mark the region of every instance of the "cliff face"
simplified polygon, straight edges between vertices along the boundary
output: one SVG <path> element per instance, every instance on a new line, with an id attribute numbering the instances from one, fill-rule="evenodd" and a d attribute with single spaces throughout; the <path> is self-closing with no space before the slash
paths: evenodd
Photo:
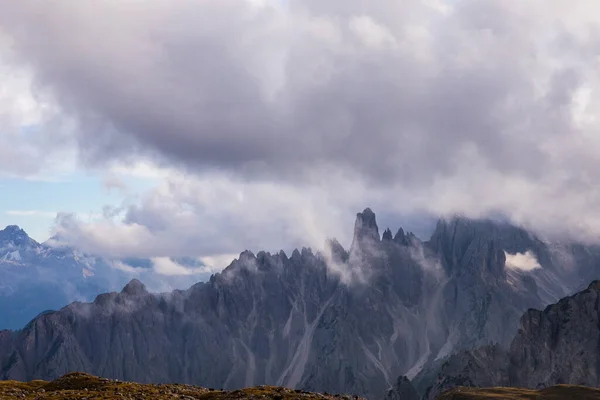
<path id="1" fill-rule="evenodd" d="M 35 378 L 51 379 L 71 371 L 84 371 L 107 377 L 143 382 L 173 382 L 194 383 L 217 388 L 236 388 L 267 384 L 307 389 L 320 388 L 331 393 L 352 393 L 382 396 L 397 376 L 415 366 L 430 347 L 426 320 L 420 318 L 430 305 L 429 295 L 440 286 L 438 278 L 424 270 L 410 255 L 414 248 L 391 242 L 382 242 L 361 229 L 342 272 L 363 276 L 364 282 L 355 277 L 352 283 L 346 283 L 326 263 L 326 257 L 304 249 L 290 255 L 245 252 L 222 273 L 187 290 L 158 295 L 149 293 L 139 281 L 132 281 L 119 293 L 99 295 L 93 303 L 74 303 L 59 311 L 38 317 L 21 331 L 0 334 L 0 378 L 28 380 Z M 434 345 L 441 348 L 443 338 Z"/>
<path id="2" fill-rule="evenodd" d="M 521 329 L 513 341 L 510 350 L 510 381 L 518 386 L 536 388 L 569 383 L 596 387 L 600 385 L 600 355 L 599 351 L 600 339 L 600 281 L 593 281 L 587 289 L 548 307 L 544 311 L 528 310 L 521 319 Z"/>
<path id="3" fill-rule="evenodd" d="M 544 388 L 562 384 L 584 385 L 596 387 L 600 386 L 600 354 L 598 350 L 600 342 L 600 281 L 593 281 L 587 289 L 547 307 L 542 311 L 530 309 L 521 318 L 521 327 L 511 343 L 510 349 L 504 350 L 498 346 L 488 346 L 475 350 L 465 351 L 451 357 L 444 365 L 437 382 L 430 390 L 427 397 L 431 399 L 435 398 L 446 389 L 457 386 L 474 386 L 479 387 L 508 386 L 528 388 Z"/>
<path id="4" fill-rule="evenodd" d="M 397 380 L 393 387 L 387 391 L 384 400 L 419 400 L 420 396 L 417 391 L 406 376 L 400 376 Z"/>
<path id="5" fill-rule="evenodd" d="M 381 239 L 373 211 L 367 209 L 357 216 L 354 239 L 349 252 L 334 240 L 329 243 L 329 254 L 313 253 L 310 249 L 276 254 L 244 252 L 222 273 L 185 291 L 151 295 L 139 281 L 132 281 L 119 293 L 100 294 L 93 303 L 74 303 L 60 310 L 37 317 L 22 331 L 0 333 L 0 379 L 52 379 L 75 370 L 107 377 L 142 382 L 176 382 L 228 389 L 268 384 L 335 393 L 350 393 L 381 399 L 389 388 L 397 387 L 397 376 L 405 375 L 410 380 L 456 351 L 493 342 L 508 343 L 519 327 L 519 317 L 527 308 L 545 305 L 538 283 L 544 284 L 544 296 L 559 296 L 565 288 L 545 283 L 557 281 L 564 268 L 552 255 L 547 245 L 521 230 L 512 226 L 458 219 L 440 222 L 431 240 L 424 243 L 401 230 L 394 236 L 387 230 Z M 534 251 L 543 269 L 531 272 L 520 272 L 506 268 L 506 253 Z"/>

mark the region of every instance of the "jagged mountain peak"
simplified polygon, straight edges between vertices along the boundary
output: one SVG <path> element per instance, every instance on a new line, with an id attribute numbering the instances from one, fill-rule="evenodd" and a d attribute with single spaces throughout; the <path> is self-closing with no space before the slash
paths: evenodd
<path id="1" fill-rule="evenodd" d="M 412 232 L 406 232 L 402 229 L 404 228 L 399 228 L 396 234 L 394 235 L 393 240 L 396 243 L 402 245 L 407 246 L 411 244 L 416 240 L 418 240 L 414 233 Z"/>
<path id="2" fill-rule="evenodd" d="M 282 259 L 283 260 L 287 260 L 288 258 L 288 257 L 284 250 L 280 250 L 278 253 L 278 257 Z"/>
<path id="3" fill-rule="evenodd" d="M 17 246 L 24 246 L 32 244 L 38 244 L 34 240 L 30 238 L 26 232 L 17 225 L 9 225 L 4 229 L 0 231 L 0 244 L 5 243 L 11 243 Z"/>
<path id="4" fill-rule="evenodd" d="M 328 251 L 333 260 L 337 262 L 343 262 L 347 261 L 348 257 L 348 253 L 335 237 L 327 240 L 325 246 L 326 251 Z"/>
<path id="5" fill-rule="evenodd" d="M 354 229 L 353 246 L 365 240 L 375 241 L 376 242 L 380 240 L 379 230 L 377 225 L 375 213 L 369 208 L 366 208 L 363 212 L 357 213 L 356 218 Z"/>
<path id="6" fill-rule="evenodd" d="M 511 223 L 505 219 L 487 218 L 471 218 L 461 215 L 452 215 L 454 216 L 444 217 L 438 219 L 434 233 L 432 235 L 432 239 L 440 236 L 450 236 L 458 234 L 473 236 L 483 236 L 487 237 L 491 236 L 498 237 L 531 238 L 532 235 L 523 228 Z"/>
<path id="7" fill-rule="evenodd" d="M 4 232 L 17 232 L 24 231 L 17 225 L 8 225 L 1 231 Z"/>
<path id="8" fill-rule="evenodd" d="M 59 234 L 58 233 L 53 235 L 48 239 L 42 243 L 42 245 L 47 247 L 54 248 L 71 248 L 70 244 Z"/>
<path id="9" fill-rule="evenodd" d="M 533 243 L 531 236 L 521 236 L 517 227 L 489 227 L 487 223 L 462 218 L 439 223 L 440 248 L 436 248 L 431 242 L 411 244 L 415 236 L 400 229 L 390 243 L 391 230 L 385 229 L 381 242 L 374 212 L 368 208 L 357 214 L 355 230 L 356 253 L 346 251 L 334 238 L 324 248 L 339 255 L 337 263 L 308 248 L 294 249 L 289 258 L 282 253 L 244 251 L 221 273 L 213 275 L 207 283 L 194 285 L 190 290 L 148 295 L 142 283 L 134 279 L 121 291 L 98 296 L 93 304 L 79 304 L 36 319 L 35 328 L 0 336 L 0 378 L 52 376 L 67 369 L 95 372 L 98 364 L 114 377 L 161 381 L 205 382 L 214 387 L 243 387 L 258 383 L 278 384 L 303 389 L 311 388 L 360 393 L 383 399 L 387 388 L 394 388 L 388 395 L 403 398 L 427 387 L 440 364 L 453 353 L 492 342 L 507 346 L 519 327 L 519 318 L 529 308 L 541 309 L 548 303 L 540 300 L 535 286 L 524 286 L 522 273 L 502 274 L 507 250 L 529 249 Z M 600 265 L 593 253 L 582 252 L 581 256 L 591 268 Z M 544 253 L 540 247 L 532 249 L 536 255 Z M 453 268 L 441 272 L 440 264 Z M 36 335 L 41 328 L 47 335 Z M 571 275 L 581 272 L 573 267 Z"/>
<path id="10" fill-rule="evenodd" d="M 121 293 L 133 296 L 137 296 L 141 295 L 149 293 L 148 292 L 146 286 L 140 281 L 137 279 L 133 279 L 122 289 Z"/>
<path id="11" fill-rule="evenodd" d="M 588 285 L 588 290 L 591 290 L 600 291 L 600 280 L 593 280 L 595 281 L 591 282 L 589 286 Z"/>
<path id="12" fill-rule="evenodd" d="M 382 240 L 387 241 L 392 241 L 393 239 L 392 233 L 390 229 L 388 228 L 386 228 L 382 236 Z"/>
<path id="13" fill-rule="evenodd" d="M 239 260 L 248 259 L 255 259 L 256 257 L 256 256 L 253 252 L 249 250 L 246 250 L 241 253 L 240 252 Z"/>
<path id="14" fill-rule="evenodd" d="M 548 263 L 548 254 L 540 254 L 540 249 L 545 248 L 544 244 L 532 234 L 521 227 L 509 223 L 503 220 L 489 219 L 472 219 L 462 216 L 453 216 L 449 218 L 440 218 L 437 223 L 436 228 L 430 239 L 428 244 L 436 253 L 441 255 L 442 261 L 447 271 L 456 271 L 457 266 L 479 269 L 478 264 L 468 261 L 474 258 L 478 259 L 478 254 L 487 253 L 491 257 L 494 265 L 488 265 L 490 272 L 502 273 L 505 261 L 500 253 L 507 252 L 511 254 L 522 253 L 529 251 L 533 252 L 538 258 L 543 257 L 538 261 Z"/>
<path id="15" fill-rule="evenodd" d="M 17 225 L 10 225 L 0 231 L 0 261 L 2 261 L 19 264 L 23 262 L 24 257 L 26 258 L 39 251 L 39 243 L 29 237 L 27 233 Z"/>

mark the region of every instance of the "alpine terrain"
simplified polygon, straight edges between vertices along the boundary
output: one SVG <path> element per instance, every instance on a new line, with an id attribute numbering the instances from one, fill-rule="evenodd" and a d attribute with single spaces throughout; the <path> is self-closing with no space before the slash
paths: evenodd
<path id="1" fill-rule="evenodd" d="M 140 281 L 132 280 L 122 291 L 103 294 L 90 303 L 75 302 L 65 308 L 36 317 L 22 330 L 0 332 L 0 378 L 18 380 L 53 379 L 72 371 L 83 371 L 100 376 L 148 383 L 175 382 L 227 389 L 264 385 L 273 385 L 332 393 L 350 393 L 371 398 L 398 398 L 398 393 L 422 392 L 436 379 L 438 369 L 451 354 L 493 343 L 507 347 L 519 328 L 519 318 L 528 308 L 540 308 L 586 286 L 593 274 L 598 274 L 599 248 L 573 244 L 547 243 L 522 229 L 505 223 L 462 219 L 440 220 L 431 238 L 426 243 L 400 229 L 394 235 L 388 228 L 380 235 L 374 212 L 367 208 L 356 217 L 353 242 L 347 251 L 335 239 L 328 242 L 326 252 L 314 252 L 307 248 L 293 251 L 292 255 L 244 252 L 221 273 L 188 289 L 159 294 L 150 293 Z M 538 314 L 531 314 L 530 329 L 537 329 Z M 501 351 L 491 346 L 484 354 Z"/>
<path id="2" fill-rule="evenodd" d="M 26 232 L 17 226 L 11 225 L 0 231 L 0 329 L 21 329 L 34 317 L 44 311 L 61 308 L 74 301 L 91 301 L 97 294 L 121 288 L 130 280 L 135 277 L 142 279 L 152 290 L 163 291 L 169 288 L 187 288 L 197 281 L 206 279 L 210 276 L 200 272 L 187 276 L 159 276 L 151 270 L 152 265 L 151 260 L 141 259 L 112 259 L 86 254 L 64 243 L 56 236 L 43 243 L 39 243 L 29 237 Z M 200 267 L 195 259 L 176 259 L 179 264 Z"/>

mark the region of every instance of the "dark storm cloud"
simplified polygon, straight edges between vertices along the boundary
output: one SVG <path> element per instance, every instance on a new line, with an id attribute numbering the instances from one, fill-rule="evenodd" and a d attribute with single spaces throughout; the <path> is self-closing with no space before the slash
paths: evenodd
<path id="1" fill-rule="evenodd" d="M 321 245 L 326 237 L 348 235 L 355 212 L 371 205 L 394 229 L 412 216 L 460 213 L 474 218 L 495 213 L 543 232 L 559 232 L 587 238 L 600 238 L 600 190 L 596 189 L 600 177 L 599 96 L 599 5 L 593 2 L 558 0 L 363 1 L 359 0 L 222 1 L 112 0 L 93 2 L 0 0 L 0 34 L 15 56 L 10 62 L 32 73 L 36 89 L 53 95 L 62 115 L 77 122 L 74 134 L 82 161 L 90 166 L 124 164 L 150 159 L 169 170 L 168 177 L 139 201 L 107 212 L 104 220 L 85 223 L 75 217 L 58 221 L 57 227 L 86 249 L 123 254 L 156 256 L 233 253 L 245 248 L 276 250 L 304 244 Z M 39 149 L 53 147 L 49 136 Z"/>
<path id="2" fill-rule="evenodd" d="M 84 159 L 95 162 L 140 153 L 148 154 L 195 169 L 216 168 L 252 177 L 294 179 L 309 176 L 316 170 L 339 168 L 361 174 L 372 182 L 401 181 L 411 185 L 429 184 L 435 177 L 455 175 L 464 160 L 476 154 L 491 169 L 533 178 L 545 173 L 558 163 L 539 143 L 574 133 L 570 109 L 574 92 L 587 81 L 585 65 L 597 54 L 596 36 L 577 38 L 565 28 L 556 35 L 550 19 L 536 14 L 543 7 L 559 12 L 562 2 L 521 4 L 515 1 L 398 2 L 328 1 L 292 1 L 285 5 L 274 1 L 265 7 L 249 1 L 221 1 L 217 2 L 115 1 L 74 5 L 64 1 L 2 1 L 1 30 L 11 38 L 22 61 L 32 66 L 40 87 L 51 88 L 65 112 L 78 117 L 81 123 L 78 138 Z M 572 50 L 566 54 L 557 51 L 564 46 Z"/>

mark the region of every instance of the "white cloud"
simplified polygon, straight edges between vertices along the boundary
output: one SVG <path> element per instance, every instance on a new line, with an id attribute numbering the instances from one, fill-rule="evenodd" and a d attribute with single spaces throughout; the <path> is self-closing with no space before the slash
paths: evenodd
<path id="1" fill-rule="evenodd" d="M 238 254 L 245 249 L 256 251 L 265 249 L 275 252 L 281 249 L 291 251 L 294 247 L 305 246 L 322 247 L 328 237 L 336 235 L 348 243 L 352 230 L 354 212 L 347 214 L 341 211 L 350 208 L 345 205 L 349 200 L 354 210 L 359 206 L 349 196 L 345 202 L 338 202 L 338 198 L 330 199 L 329 191 L 312 188 L 274 184 L 269 182 L 251 183 L 233 179 L 227 176 L 213 174 L 202 178 L 176 173 L 145 194 L 139 202 L 127 208 L 124 213 L 105 218 L 99 217 L 86 221 L 74 215 L 62 214 L 57 219 L 56 231 L 66 240 L 89 252 L 119 256 L 166 257 L 188 256 L 201 257 L 212 268 L 226 266 L 231 259 L 231 254 Z M 341 187 L 339 194 L 346 193 Z"/>
<path id="2" fill-rule="evenodd" d="M 116 175 L 129 176 L 137 178 L 157 180 L 165 179 L 174 172 L 174 168 L 169 168 L 161 167 L 153 163 L 146 160 L 137 160 L 128 164 L 116 163 L 109 168 L 109 172 Z"/>
<path id="3" fill-rule="evenodd" d="M 511 254 L 505 252 L 506 258 L 505 267 L 512 269 L 516 269 L 524 271 L 530 271 L 541 268 L 541 266 L 538 261 L 535 255 L 530 251 L 526 251 L 525 253 L 521 253 Z"/>
<path id="4" fill-rule="evenodd" d="M 207 271 L 214 273 L 218 272 L 222 270 L 226 267 L 230 265 L 232 261 L 238 257 L 238 253 L 224 254 L 212 256 L 200 257 L 199 260 L 204 264 Z"/>
<path id="5" fill-rule="evenodd" d="M 175 276 L 185 276 L 209 272 L 211 271 L 207 268 L 203 267 L 198 267 L 194 268 L 183 265 L 177 262 L 170 258 L 166 257 L 156 257 L 152 259 L 152 267 L 155 272 L 160 275 Z"/>
<path id="6" fill-rule="evenodd" d="M 392 46 L 396 45 L 396 39 L 388 29 L 376 23 L 373 19 L 368 16 L 362 15 L 363 16 L 352 17 L 349 22 L 349 26 L 366 46 L 375 47 L 379 47 L 387 45 Z"/>

